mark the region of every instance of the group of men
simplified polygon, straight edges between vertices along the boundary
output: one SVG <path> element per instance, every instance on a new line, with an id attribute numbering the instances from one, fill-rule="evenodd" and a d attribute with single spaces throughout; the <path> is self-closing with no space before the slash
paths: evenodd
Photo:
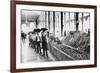
<path id="1" fill-rule="evenodd" d="M 48 58 L 48 51 L 47 53 L 48 47 L 48 43 L 49 37 L 49 33 L 46 29 L 45 31 L 43 30 L 44 31 L 34 32 L 30 33 L 29 36 L 29 46 L 35 49 L 36 52 L 44 56 L 47 56 Z"/>

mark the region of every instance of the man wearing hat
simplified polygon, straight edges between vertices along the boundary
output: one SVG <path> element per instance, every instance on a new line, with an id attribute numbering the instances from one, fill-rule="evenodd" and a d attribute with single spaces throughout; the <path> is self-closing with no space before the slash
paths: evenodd
<path id="1" fill-rule="evenodd" d="M 44 55 L 48 56 L 47 49 L 48 51 L 47 46 L 47 41 L 45 31 L 43 29 L 42 36 L 42 46 L 43 52 L 43 56 L 46 56 Z"/>

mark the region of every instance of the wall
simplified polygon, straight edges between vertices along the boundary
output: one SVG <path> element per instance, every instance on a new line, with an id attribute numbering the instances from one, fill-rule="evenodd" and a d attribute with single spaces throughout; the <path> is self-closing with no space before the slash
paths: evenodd
<path id="1" fill-rule="evenodd" d="M 0 3 L 0 73 L 9 73 L 10 63 L 10 0 L 1 0 Z M 98 49 L 98 67 L 96 68 L 92 68 L 78 69 L 61 70 L 50 71 L 46 71 L 36 72 L 34 73 L 52 73 L 50 72 L 55 73 L 99 73 L 100 71 L 100 63 L 99 65 L 100 61 L 100 56 L 99 58 L 100 52 L 99 54 L 100 50 L 100 48 L 99 50 L 100 46 L 99 46 L 100 40 L 99 42 L 100 38 L 98 38 L 98 47 L 97 45 Z M 99 26 L 100 28 L 100 19 L 99 21 L 100 17 L 100 13 L 99 15 L 100 11 L 100 4 L 99 0 L 32 0 L 34 1 L 53 2 L 63 3 L 67 3 L 76 4 L 74 3 L 78 4 L 82 4 L 97 5 L 98 7 L 98 16 L 97 14 L 98 18 L 98 32 L 100 31 Z M 100 37 L 100 33 L 98 33 L 98 37 Z M 33 73 L 32 71 L 31 73 Z"/>

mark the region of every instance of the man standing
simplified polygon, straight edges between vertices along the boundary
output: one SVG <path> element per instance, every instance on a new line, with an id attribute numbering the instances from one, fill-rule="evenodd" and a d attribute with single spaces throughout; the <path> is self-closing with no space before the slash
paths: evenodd
<path id="1" fill-rule="evenodd" d="M 47 41 L 45 31 L 43 31 L 42 34 L 42 44 L 43 52 L 43 56 L 46 56 L 44 55 L 48 56 L 47 49 L 48 51 L 47 45 Z"/>
<path id="2" fill-rule="evenodd" d="M 37 44 L 37 52 L 41 54 L 41 49 L 40 44 L 41 40 L 39 34 L 39 32 L 37 32 L 37 38 L 36 36 Z"/>

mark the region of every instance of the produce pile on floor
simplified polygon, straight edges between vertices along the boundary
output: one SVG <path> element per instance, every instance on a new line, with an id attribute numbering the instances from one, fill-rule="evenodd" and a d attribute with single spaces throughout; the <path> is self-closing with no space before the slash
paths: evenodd
<path id="1" fill-rule="evenodd" d="M 68 33 L 66 37 L 65 37 L 61 40 L 57 39 L 59 40 L 58 43 L 54 41 L 50 43 L 52 44 L 51 45 L 56 47 L 58 49 L 60 50 L 69 56 L 71 57 L 67 58 L 69 57 L 62 57 L 65 55 L 63 53 L 61 54 L 62 53 L 57 50 L 53 50 L 56 49 L 53 47 L 52 47 L 53 49 L 52 48 L 51 53 L 55 55 L 56 58 L 57 56 L 58 60 L 89 60 L 90 58 L 90 37 L 89 33 L 82 33 L 78 31 L 77 32 L 75 31 L 70 31 L 72 32 Z"/>

